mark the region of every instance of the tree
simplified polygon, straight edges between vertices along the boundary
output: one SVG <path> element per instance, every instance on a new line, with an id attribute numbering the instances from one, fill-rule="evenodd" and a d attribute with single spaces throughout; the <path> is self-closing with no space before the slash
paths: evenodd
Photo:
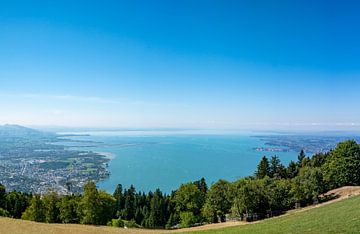
<path id="1" fill-rule="evenodd" d="M 261 179 L 265 177 L 270 175 L 270 169 L 269 162 L 266 156 L 263 156 L 260 162 L 257 167 L 257 171 L 255 173 L 256 178 Z"/>
<path id="2" fill-rule="evenodd" d="M 338 144 L 335 149 L 331 151 L 329 156 L 326 158 L 326 162 L 323 166 L 325 180 L 330 186 L 330 188 L 334 188 L 343 186 L 348 185 L 360 185 L 360 146 L 353 140 L 349 140 Z"/>
<path id="3" fill-rule="evenodd" d="M 148 226 L 149 227 L 153 228 L 158 227 L 164 227 L 166 223 L 165 212 L 165 207 L 163 195 L 159 189 L 158 189 L 155 191 L 150 203 L 150 210 Z"/>
<path id="4" fill-rule="evenodd" d="M 100 200 L 98 191 L 94 182 L 88 182 L 84 187 L 84 194 L 79 205 L 78 209 L 80 217 L 80 222 L 83 224 L 99 224 L 100 222 L 99 213 L 100 215 Z"/>
<path id="5" fill-rule="evenodd" d="M 113 218 L 115 203 L 116 203 L 116 199 L 105 191 L 100 191 L 98 192 L 99 196 L 99 217 L 98 224 L 102 224 L 103 225 L 107 224 L 107 222 Z"/>
<path id="6" fill-rule="evenodd" d="M 293 192 L 295 201 L 305 204 L 311 203 L 312 202 L 317 201 L 319 195 L 323 192 L 324 192 L 323 177 L 321 169 L 319 168 L 304 167 L 300 169 L 299 175 L 293 179 L 292 194 Z"/>
<path id="7" fill-rule="evenodd" d="M 135 197 L 136 191 L 133 185 L 131 185 L 129 189 L 124 191 L 124 197 L 125 199 L 124 208 L 122 212 L 122 217 L 127 220 L 131 220 L 135 218 Z"/>
<path id="8" fill-rule="evenodd" d="M 22 216 L 22 219 L 34 221 L 39 222 L 44 222 L 45 220 L 45 211 L 43 202 L 40 197 L 39 195 L 34 195 L 30 203 L 30 205 L 25 211 Z"/>
<path id="9" fill-rule="evenodd" d="M 196 223 L 198 219 L 197 218 L 193 213 L 193 212 L 188 211 L 186 212 L 181 212 L 180 215 L 180 221 L 181 219 L 180 226 L 182 228 L 190 227 L 192 226 Z"/>
<path id="10" fill-rule="evenodd" d="M 5 208 L 6 202 L 6 193 L 5 186 L 3 186 L 0 182 L 0 208 Z"/>
<path id="11" fill-rule="evenodd" d="M 202 193 L 203 195 L 207 195 L 206 194 L 208 190 L 208 186 L 207 186 L 205 178 L 201 178 L 200 180 L 194 182 L 194 183 Z"/>
<path id="12" fill-rule="evenodd" d="M 171 213 L 168 220 L 166 224 L 166 228 L 169 229 L 176 225 L 178 222 L 180 218 L 177 213 Z"/>
<path id="13" fill-rule="evenodd" d="M 144 220 L 144 216 L 145 218 L 142 207 L 137 207 L 135 213 L 135 217 L 134 219 L 136 223 L 141 225 L 143 220 Z"/>
<path id="14" fill-rule="evenodd" d="M 23 213 L 29 205 L 31 198 L 32 197 L 28 194 L 15 191 L 12 191 L 6 194 L 6 209 L 9 213 L 11 217 L 16 218 L 21 218 L 21 217 Z"/>
<path id="15" fill-rule="evenodd" d="M 287 178 L 294 178 L 298 175 L 299 169 L 298 164 L 293 161 L 290 161 L 290 162 L 286 170 Z"/>
<path id="16" fill-rule="evenodd" d="M 219 180 L 219 181 L 212 185 L 207 194 L 205 205 L 203 211 L 204 213 L 207 217 L 210 222 L 218 222 L 218 218 L 219 216 L 221 222 L 225 222 L 225 216 L 230 210 L 232 202 L 230 190 L 231 190 L 231 184 L 228 182 L 224 180 Z"/>
<path id="17" fill-rule="evenodd" d="M 288 209 L 291 208 L 292 202 L 290 190 L 291 190 L 291 184 L 289 180 L 283 179 L 271 179 L 267 177 L 267 178 L 264 179 L 265 187 L 265 193 L 269 207 L 270 215 L 272 216 L 274 211 L 280 212 Z"/>
<path id="18" fill-rule="evenodd" d="M 326 160 L 329 155 L 329 153 L 320 153 L 313 155 L 310 161 L 311 168 L 312 167 L 322 167 L 324 164 Z"/>
<path id="19" fill-rule="evenodd" d="M 243 179 L 237 183 L 236 194 L 234 200 L 232 209 L 235 214 L 240 217 L 247 215 L 247 217 L 251 217 L 255 213 L 265 213 L 269 206 L 265 192 L 263 181 L 259 180 Z"/>
<path id="20" fill-rule="evenodd" d="M 122 185 L 120 184 L 118 184 L 114 192 L 113 196 L 116 200 L 114 212 L 115 212 L 115 216 L 119 217 L 121 213 L 121 210 L 124 209 L 125 201 L 125 199 L 123 193 Z"/>
<path id="21" fill-rule="evenodd" d="M 269 172 L 270 177 L 279 178 L 285 178 L 286 176 L 285 168 L 281 163 L 279 157 L 275 156 L 272 156 L 270 161 L 270 165 Z"/>
<path id="22" fill-rule="evenodd" d="M 302 168 L 302 163 L 306 156 L 304 150 L 302 149 L 299 154 L 298 157 L 298 162 L 297 162 L 300 168 L 301 166 Z"/>
<path id="23" fill-rule="evenodd" d="M 43 198 L 44 207 L 45 211 L 45 222 L 50 223 L 57 223 L 60 221 L 59 216 L 60 212 L 58 206 L 59 199 L 58 195 L 54 192 L 53 192 L 46 194 Z"/>
<path id="24" fill-rule="evenodd" d="M 179 189 L 175 192 L 174 199 L 174 201 L 176 205 L 176 211 L 180 213 L 183 212 L 192 212 L 193 215 L 199 220 L 201 219 L 200 215 L 202 206 L 202 201 L 201 192 L 195 184 L 191 183 L 186 183 L 188 184 L 182 184 Z"/>
<path id="25" fill-rule="evenodd" d="M 58 204 L 60 214 L 59 212 L 59 215 L 60 221 L 63 223 L 79 223 L 79 219 L 78 214 L 77 212 L 80 201 L 80 197 L 73 195 L 69 196 L 63 196 Z"/>

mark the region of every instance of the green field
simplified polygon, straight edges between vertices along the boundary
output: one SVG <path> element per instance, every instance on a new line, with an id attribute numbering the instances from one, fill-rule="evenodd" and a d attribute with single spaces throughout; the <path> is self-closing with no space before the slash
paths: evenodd
<path id="1" fill-rule="evenodd" d="M 256 223 L 235 227 L 213 230 L 194 232 L 190 233 L 208 234 L 223 233 L 225 234 L 252 233 L 314 233 L 360 233 L 360 196 L 357 196 L 317 208 L 291 214 L 266 220 Z"/>

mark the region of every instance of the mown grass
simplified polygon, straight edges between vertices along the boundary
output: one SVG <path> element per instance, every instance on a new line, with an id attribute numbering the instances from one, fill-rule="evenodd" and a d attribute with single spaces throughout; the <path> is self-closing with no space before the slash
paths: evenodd
<path id="1" fill-rule="evenodd" d="M 247 225 L 222 229 L 193 232 L 191 233 L 208 234 L 214 234 L 221 233 L 225 234 L 254 233 L 289 233 L 293 234 L 300 233 L 347 233 L 360 233 L 360 196 L 354 197 L 337 202 L 320 207 L 300 212 L 296 212 L 280 217 L 278 217 Z"/>

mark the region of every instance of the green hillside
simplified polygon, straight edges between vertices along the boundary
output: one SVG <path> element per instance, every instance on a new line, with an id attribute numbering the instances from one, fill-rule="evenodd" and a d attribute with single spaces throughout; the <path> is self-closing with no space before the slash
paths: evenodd
<path id="1" fill-rule="evenodd" d="M 212 229 L 204 231 L 196 231 L 198 228 L 192 228 L 174 231 L 160 230 L 129 229 L 99 226 L 72 224 L 53 224 L 39 223 L 28 221 L 0 217 L 0 233 L 31 234 L 54 233 L 52 234 L 75 233 L 79 234 L 92 233 L 125 233 L 171 233 L 178 232 L 196 234 L 214 234 L 219 233 L 223 234 L 254 233 L 317 233 L 360 233 L 360 196 L 355 196 L 351 198 L 324 205 L 318 208 L 313 208 L 303 211 L 291 211 L 291 213 L 283 216 L 249 224 L 242 225 L 234 227 L 219 229 Z M 197 227 L 200 228 L 212 228 L 210 227 Z"/>
<path id="2" fill-rule="evenodd" d="M 207 234 L 224 233 L 224 234 L 253 233 L 311 233 L 360 233 L 360 196 L 356 196 L 354 197 L 313 209 L 308 210 L 301 212 L 292 213 L 281 217 L 274 218 L 251 224 L 228 228 L 213 230 L 194 232 L 191 233 Z"/>

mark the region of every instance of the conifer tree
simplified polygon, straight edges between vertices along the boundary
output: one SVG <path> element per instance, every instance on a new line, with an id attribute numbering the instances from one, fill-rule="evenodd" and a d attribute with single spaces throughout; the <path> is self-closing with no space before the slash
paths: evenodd
<path id="1" fill-rule="evenodd" d="M 260 162 L 257 167 L 257 171 L 255 173 L 256 178 L 261 179 L 265 177 L 270 175 L 270 169 L 269 162 L 266 156 L 263 156 Z"/>

